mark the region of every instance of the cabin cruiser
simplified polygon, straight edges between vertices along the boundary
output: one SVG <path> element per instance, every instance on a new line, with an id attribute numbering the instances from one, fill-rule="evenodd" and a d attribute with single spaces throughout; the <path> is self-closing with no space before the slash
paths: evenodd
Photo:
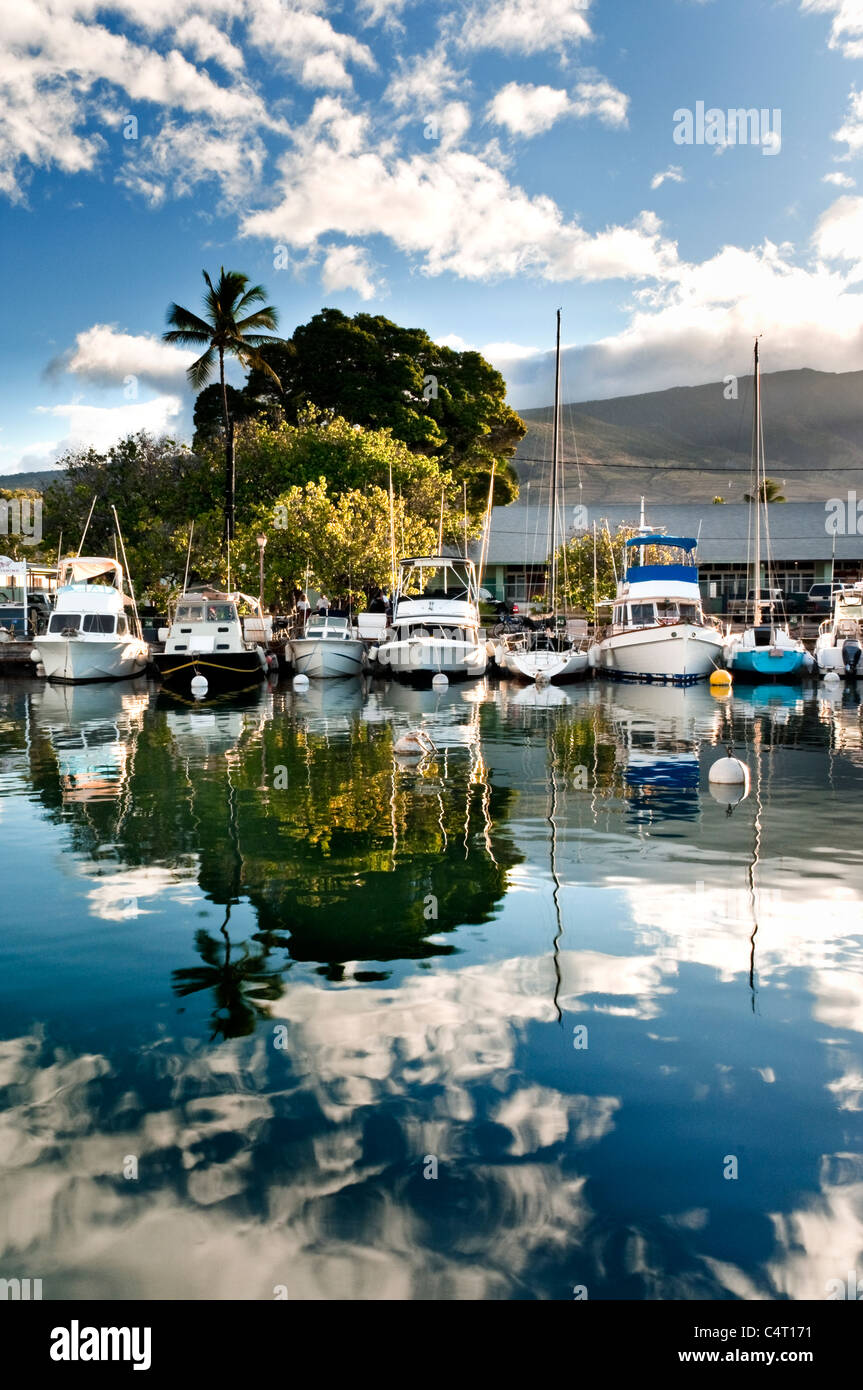
<path id="1" fill-rule="evenodd" d="M 352 627 L 349 617 L 328 615 L 310 618 L 301 634 L 289 640 L 290 651 L 296 673 L 312 678 L 336 678 L 357 676 L 363 671 L 365 652 L 365 643 Z"/>
<path id="2" fill-rule="evenodd" d="M 205 587 L 185 591 L 177 601 L 170 628 L 159 630 L 165 648 L 153 658 L 163 684 L 174 690 L 189 691 L 195 677 L 204 677 L 208 686 L 218 691 L 240 690 L 263 678 L 274 666 L 275 658 L 269 658 L 265 649 L 272 636 L 272 620 L 264 615 L 259 601 L 238 591 L 226 593 Z"/>
<path id="3" fill-rule="evenodd" d="M 815 660 L 820 671 L 825 674 L 831 672 L 848 679 L 863 678 L 863 579 L 855 585 L 847 587 L 835 594 L 832 617 L 821 624 L 815 646 Z"/>
<path id="4" fill-rule="evenodd" d="M 708 676 L 722 662 L 723 634 L 704 616 L 695 561 L 696 539 L 689 537 L 672 537 L 644 531 L 626 542 L 627 565 L 623 579 L 618 583 L 610 625 L 590 649 L 590 662 L 599 674 L 613 677 L 663 681 L 686 686 Z"/>
<path id="5" fill-rule="evenodd" d="M 79 557 L 60 562 L 55 606 L 48 623 L 47 632 L 38 638 L 38 660 L 43 663 L 47 680 L 67 682 L 100 681 L 127 679 L 142 674 L 149 663 L 149 647 L 143 639 L 134 602 L 124 591 L 126 580 L 123 568 L 117 560 L 105 557 Z"/>
<path id="6" fill-rule="evenodd" d="M 485 636 L 480 634 L 478 585 L 474 565 L 467 559 L 439 555 L 401 560 L 394 600 L 391 626 L 378 647 L 377 660 L 379 666 L 401 679 L 428 682 L 439 673 L 451 679 L 463 679 L 484 674 L 487 662 Z"/>

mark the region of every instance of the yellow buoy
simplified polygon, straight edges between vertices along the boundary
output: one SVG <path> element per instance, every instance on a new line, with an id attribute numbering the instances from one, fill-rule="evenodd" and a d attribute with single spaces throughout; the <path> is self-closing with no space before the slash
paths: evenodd
<path id="1" fill-rule="evenodd" d="M 710 674 L 709 681 L 710 688 L 729 688 L 732 684 L 732 677 L 729 672 L 723 669 L 716 669 Z"/>

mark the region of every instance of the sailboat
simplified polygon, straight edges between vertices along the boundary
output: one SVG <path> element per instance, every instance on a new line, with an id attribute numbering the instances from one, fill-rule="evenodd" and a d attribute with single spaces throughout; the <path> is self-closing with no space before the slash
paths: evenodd
<path id="1" fill-rule="evenodd" d="M 800 640 L 790 634 L 787 623 L 776 616 L 774 600 L 762 600 L 762 507 L 763 513 L 768 594 L 773 592 L 770 587 L 771 561 L 769 550 L 769 528 L 766 496 L 758 339 L 754 348 L 753 488 L 751 506 L 753 542 L 749 585 L 752 596 L 752 622 L 740 632 L 730 636 L 723 651 L 724 662 L 736 680 L 762 682 L 769 681 L 798 681 L 814 671 L 814 661 Z"/>
<path id="2" fill-rule="evenodd" d="M 553 682 L 571 681 L 587 676 L 589 667 L 587 650 L 566 632 L 566 616 L 557 614 L 559 526 L 560 428 L 560 335 L 561 313 L 557 310 L 556 326 L 555 379 L 551 486 L 549 504 L 549 563 L 550 585 L 549 592 L 552 627 L 532 634 L 522 634 L 501 644 L 500 663 L 507 672 L 526 681 Z"/>

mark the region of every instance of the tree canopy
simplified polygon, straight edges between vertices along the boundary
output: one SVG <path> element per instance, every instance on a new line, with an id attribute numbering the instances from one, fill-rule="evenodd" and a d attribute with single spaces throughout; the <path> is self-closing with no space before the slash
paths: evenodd
<path id="1" fill-rule="evenodd" d="M 351 318 L 337 309 L 325 309 L 296 329 L 290 340 L 263 346 L 258 353 L 265 366 L 253 366 L 235 409 L 237 421 L 261 411 L 270 419 L 298 424 L 310 407 L 370 430 L 388 429 L 414 453 L 432 457 L 467 484 L 472 509 L 485 505 L 491 467 L 495 461 L 495 502 L 503 506 L 517 495 L 517 480 L 509 462 L 526 429 L 520 417 L 505 402 L 505 380 L 477 351 L 459 351 L 435 344 L 423 329 L 403 328 L 382 316 L 359 313 Z M 200 434 L 214 434 L 221 426 L 214 392 L 209 388 L 199 399 L 195 422 Z"/>

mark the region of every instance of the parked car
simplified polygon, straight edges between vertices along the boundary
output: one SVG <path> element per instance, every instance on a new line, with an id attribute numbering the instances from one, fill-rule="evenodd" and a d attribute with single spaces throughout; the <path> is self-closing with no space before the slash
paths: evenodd
<path id="1" fill-rule="evenodd" d="M 846 587 L 844 583 L 834 581 L 832 582 L 821 582 L 813 584 L 808 591 L 805 612 L 825 616 L 829 616 L 832 612 L 835 595 L 840 592 Z"/>

